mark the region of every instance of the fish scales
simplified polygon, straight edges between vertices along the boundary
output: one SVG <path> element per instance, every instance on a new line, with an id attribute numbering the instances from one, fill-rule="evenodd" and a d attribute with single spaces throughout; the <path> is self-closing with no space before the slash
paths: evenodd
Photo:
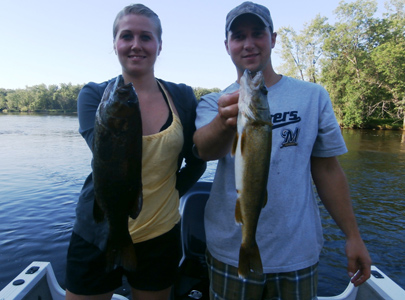
<path id="1" fill-rule="evenodd" d="M 106 247 L 106 267 L 108 271 L 120 266 L 128 270 L 135 270 L 137 263 L 136 255 L 128 228 L 128 217 L 135 219 L 142 210 L 142 180 L 141 176 L 142 164 L 142 124 L 138 98 L 131 83 L 125 84 L 121 74 L 114 82 L 110 82 L 106 88 L 96 113 L 93 144 L 93 178 L 95 199 L 93 213 L 96 222 L 102 222 L 106 217 L 109 228 Z"/>
<path id="2" fill-rule="evenodd" d="M 235 218 L 236 222 L 242 225 L 242 242 L 240 247 L 238 273 L 240 277 L 246 278 L 251 271 L 261 274 L 263 273 L 263 268 L 259 249 L 256 240 L 256 230 L 262 208 L 267 204 L 267 186 L 271 155 L 272 129 L 271 116 L 269 106 L 267 99 L 267 90 L 264 83 L 263 73 L 257 72 L 254 76 L 247 69 L 241 78 L 238 103 L 239 111 L 237 125 L 237 133 L 234 142 L 232 153 L 235 158 L 235 181 L 238 198 L 237 199 L 235 211 Z"/>

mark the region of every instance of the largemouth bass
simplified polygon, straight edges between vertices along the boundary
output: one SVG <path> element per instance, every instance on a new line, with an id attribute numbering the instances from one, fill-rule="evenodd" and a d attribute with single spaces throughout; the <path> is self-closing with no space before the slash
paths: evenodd
<path id="1" fill-rule="evenodd" d="M 128 230 L 128 220 L 129 216 L 134 219 L 138 216 L 142 208 L 142 180 L 141 176 L 142 164 L 142 124 L 138 98 L 132 84 L 124 84 L 124 79 L 120 74 L 114 82 L 108 83 L 96 113 L 93 146 L 93 177 L 95 198 L 93 214 L 96 222 L 102 222 L 106 217 L 109 227 L 109 232 L 106 246 L 107 270 L 112 270 L 119 265 L 128 270 L 135 270 L 137 263 L 136 256 L 131 237 Z"/>
<path id="2" fill-rule="evenodd" d="M 236 203 L 235 214 L 235 219 L 237 223 L 242 225 L 242 242 L 240 247 L 238 273 L 240 277 L 246 278 L 250 271 L 262 274 L 263 270 L 260 252 L 256 240 L 256 231 L 260 213 L 262 209 L 267 203 L 267 184 L 270 165 L 272 134 L 272 129 L 271 116 L 269 106 L 267 99 L 267 91 L 262 73 L 258 72 L 254 75 L 246 69 L 240 81 L 239 97 L 238 104 L 239 110 L 237 122 L 237 133 L 234 142 L 232 152 L 235 158 L 235 181 L 238 198 Z"/>

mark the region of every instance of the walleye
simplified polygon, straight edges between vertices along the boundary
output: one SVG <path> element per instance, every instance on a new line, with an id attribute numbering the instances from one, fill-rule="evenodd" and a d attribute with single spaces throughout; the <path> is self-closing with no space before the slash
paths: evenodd
<path id="1" fill-rule="evenodd" d="M 242 241 L 240 249 L 238 273 L 240 277 L 246 278 L 251 270 L 262 275 L 263 268 L 259 249 L 256 240 L 256 231 L 261 209 L 267 204 L 267 184 L 270 165 L 272 134 L 272 129 L 271 116 L 269 106 L 267 99 L 267 90 L 265 86 L 262 72 L 257 72 L 255 75 L 246 69 L 240 81 L 239 99 L 238 104 L 239 110 L 237 122 L 237 132 L 232 149 L 232 153 L 235 158 L 235 181 L 238 197 L 235 210 L 235 218 L 237 223 L 242 224 Z"/>
<path id="2" fill-rule="evenodd" d="M 135 219 L 139 214 L 142 208 L 142 180 L 141 176 L 142 164 L 142 125 L 138 97 L 131 83 L 125 84 L 121 74 L 114 82 L 110 82 L 106 88 L 96 113 L 93 144 L 93 176 L 95 199 L 93 213 L 96 222 L 102 222 L 106 216 L 109 227 L 109 231 L 106 248 L 107 254 L 107 270 L 111 270 L 117 266 L 122 266 L 128 270 L 135 270 L 137 263 L 136 256 L 131 237 L 128 230 L 128 217 Z"/>

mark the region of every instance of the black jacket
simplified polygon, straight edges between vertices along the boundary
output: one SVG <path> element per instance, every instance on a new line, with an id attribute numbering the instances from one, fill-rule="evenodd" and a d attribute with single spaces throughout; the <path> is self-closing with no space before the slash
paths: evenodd
<path id="1" fill-rule="evenodd" d="M 184 144 L 178 159 L 178 166 L 176 187 L 179 192 L 180 197 L 197 182 L 206 169 L 206 163 L 194 155 L 192 150 L 193 142 L 193 135 L 195 131 L 195 122 L 197 101 L 193 92 L 192 88 L 184 84 L 176 84 L 158 79 L 163 85 L 171 96 L 177 111 L 183 127 Z M 87 241 L 96 245 L 103 250 L 108 231 L 108 227 L 106 221 L 96 224 L 93 218 L 94 192 L 92 177 L 91 172 L 84 184 L 80 194 L 76 210 L 76 219 L 73 230 L 77 234 L 81 236 Z M 87 143 L 91 150 L 92 148 L 94 130 L 95 114 L 103 95 L 105 89 L 110 82 L 117 80 L 115 78 L 99 84 L 92 82 L 86 84 L 80 92 L 78 98 L 78 103 L 79 131 Z"/>

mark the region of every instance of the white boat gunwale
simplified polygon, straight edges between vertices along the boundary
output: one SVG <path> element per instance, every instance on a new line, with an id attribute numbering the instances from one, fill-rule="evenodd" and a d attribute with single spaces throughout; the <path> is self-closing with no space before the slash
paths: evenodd
<path id="1" fill-rule="evenodd" d="M 28 266 L 5 287 L 0 292 L 0 300 L 28 300 L 32 299 L 53 300 L 64 300 L 66 292 L 62 289 L 57 280 L 50 262 L 34 261 Z M 128 300 L 127 298 L 121 295 L 114 294 L 112 300 Z M 43 279 L 45 284 L 40 283 Z M 41 288 L 40 285 L 44 285 Z"/>
<path id="2" fill-rule="evenodd" d="M 56 278 L 50 262 L 34 261 L 9 283 L 4 289 L 0 291 L 0 300 L 20 300 L 41 299 L 45 300 L 49 299 L 56 300 L 60 300 L 65 299 L 65 290 L 61 288 Z M 356 287 L 350 282 L 344 292 L 336 296 L 317 297 L 320 300 L 360 300 L 364 299 L 405 300 L 405 290 L 403 289 L 373 264 L 372 269 L 372 275 L 368 281 L 359 287 Z M 46 289 L 38 290 L 34 291 L 43 279 L 46 279 Z M 114 294 L 112 300 L 128 300 L 124 295 Z M 39 292 L 42 293 L 40 298 L 37 297 Z"/>

